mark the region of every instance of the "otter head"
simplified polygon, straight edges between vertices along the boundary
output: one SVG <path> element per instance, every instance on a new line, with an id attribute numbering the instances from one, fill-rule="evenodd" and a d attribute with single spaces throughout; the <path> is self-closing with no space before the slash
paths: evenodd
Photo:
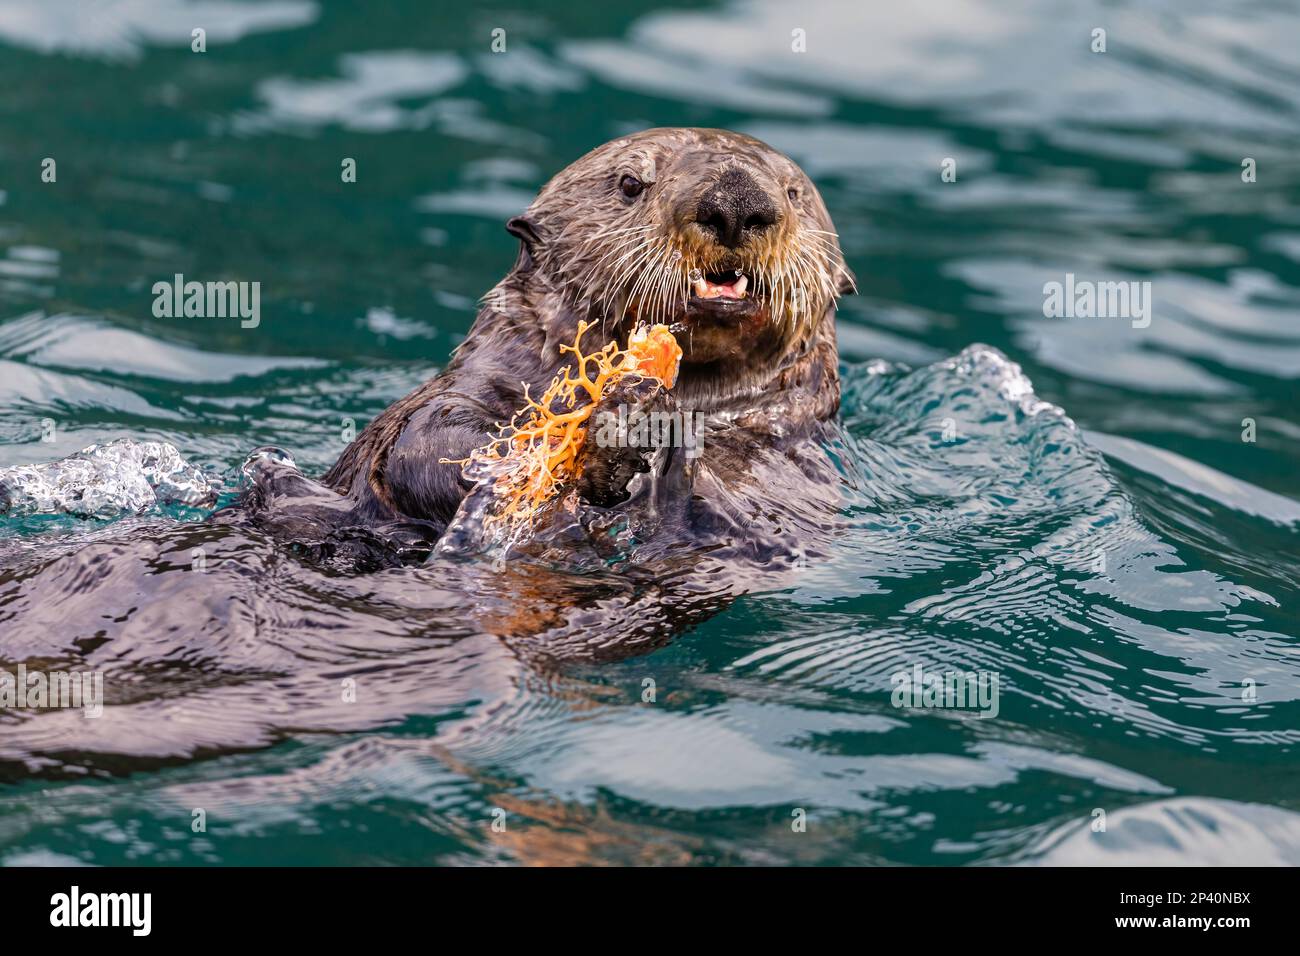
<path id="1" fill-rule="evenodd" d="M 811 181 L 793 161 L 756 139 L 726 130 L 667 128 L 648 130 L 600 146 L 553 177 L 524 214 L 507 225 L 525 244 L 518 270 L 535 275 L 571 314 L 595 322 L 616 335 L 640 322 L 668 324 L 684 349 L 684 377 L 693 367 L 766 364 L 808 338 L 853 283 L 826 208 Z"/>

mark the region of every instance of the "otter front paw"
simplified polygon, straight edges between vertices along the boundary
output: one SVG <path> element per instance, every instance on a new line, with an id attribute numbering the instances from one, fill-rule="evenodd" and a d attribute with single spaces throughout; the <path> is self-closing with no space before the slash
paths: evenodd
<path id="1" fill-rule="evenodd" d="M 676 406 L 673 396 L 657 379 L 626 379 L 604 396 L 593 413 L 589 424 L 582 462 L 582 473 L 577 483 L 577 491 L 587 501 L 600 507 L 612 507 L 630 498 L 628 485 L 636 475 L 647 472 L 658 449 L 664 446 L 664 432 L 669 429 Z"/>

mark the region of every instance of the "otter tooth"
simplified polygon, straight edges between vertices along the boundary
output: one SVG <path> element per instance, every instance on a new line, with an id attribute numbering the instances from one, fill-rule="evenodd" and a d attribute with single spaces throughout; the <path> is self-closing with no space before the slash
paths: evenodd
<path id="1" fill-rule="evenodd" d="M 702 297 L 706 297 L 709 289 L 709 284 L 703 277 L 695 278 L 693 289 L 695 295 Z"/>
<path id="2" fill-rule="evenodd" d="M 737 298 L 743 297 L 747 291 L 748 277 L 742 273 L 732 287 L 733 293 Z"/>

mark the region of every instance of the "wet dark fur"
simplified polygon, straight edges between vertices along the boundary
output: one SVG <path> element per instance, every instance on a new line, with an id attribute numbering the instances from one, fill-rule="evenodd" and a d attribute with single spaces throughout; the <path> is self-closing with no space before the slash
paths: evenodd
<path id="1" fill-rule="evenodd" d="M 719 487 L 761 496 L 748 467 L 756 451 L 808 440 L 839 406 L 833 298 L 853 285 L 819 194 L 795 163 L 755 139 L 719 130 L 656 129 L 603 145 L 558 174 L 508 227 L 522 242 L 515 268 L 489 293 L 469 334 L 441 374 L 389 407 L 360 433 L 322 480 L 347 500 L 351 520 L 370 525 L 416 520 L 440 532 L 451 522 L 470 487 L 457 466 L 441 460 L 464 458 L 524 404 L 525 389 L 538 396 L 566 362 L 559 346 L 573 342 L 580 318 L 599 323 L 583 342 L 589 350 L 609 340 L 624 341 L 635 320 L 686 321 L 679 338 L 687 351 L 677 385 L 665 402 L 714 417 L 698 461 L 675 456 L 676 479 L 657 489 L 657 498 L 706 499 Z M 754 300 L 766 302 L 766 316 L 736 325 L 682 314 L 692 266 L 739 266 L 754 277 Z M 776 224 L 751 237 L 712 235 L 695 221 L 706 200 L 738 196 L 727 177 L 742 180 L 754 195 L 740 195 L 747 203 L 768 203 Z M 586 500 L 605 505 L 627 497 L 628 478 L 648 468 L 644 462 L 617 461 L 618 453 L 592 449 L 584 489 Z M 641 268 L 626 268 L 610 250 L 620 236 L 634 235 L 650 251 L 640 255 Z M 692 517 L 701 526 L 717 521 L 717 514 L 761 507 L 761 502 L 714 502 L 713 518 Z M 627 174 L 648 184 L 641 196 L 627 197 L 619 187 Z M 658 298 L 647 298 L 645 271 L 653 267 Z"/>

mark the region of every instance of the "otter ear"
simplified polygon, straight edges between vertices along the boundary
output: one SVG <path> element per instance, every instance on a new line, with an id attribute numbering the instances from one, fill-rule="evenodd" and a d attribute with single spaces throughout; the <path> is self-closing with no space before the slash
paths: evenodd
<path id="1" fill-rule="evenodd" d="M 506 230 L 521 241 L 520 255 L 515 267 L 521 271 L 530 271 L 534 266 L 534 251 L 536 246 L 540 241 L 540 237 L 535 221 L 525 215 L 510 218 L 506 224 Z"/>
<path id="2" fill-rule="evenodd" d="M 836 288 L 837 293 L 841 295 L 854 294 L 858 292 L 856 281 L 856 277 L 846 264 L 841 262 L 839 274 L 837 279 Z"/>

